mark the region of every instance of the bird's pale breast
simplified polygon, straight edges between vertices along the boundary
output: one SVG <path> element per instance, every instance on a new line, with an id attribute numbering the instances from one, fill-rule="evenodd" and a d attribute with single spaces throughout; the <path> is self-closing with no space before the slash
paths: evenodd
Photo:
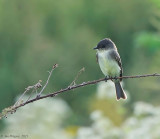
<path id="1" fill-rule="evenodd" d="M 120 68 L 118 64 L 115 60 L 116 59 L 112 59 L 109 53 L 110 53 L 111 50 L 105 50 L 103 51 L 98 51 L 98 60 L 100 67 L 101 70 L 105 76 L 109 76 L 114 77 L 116 76 L 117 78 L 120 74 Z"/>

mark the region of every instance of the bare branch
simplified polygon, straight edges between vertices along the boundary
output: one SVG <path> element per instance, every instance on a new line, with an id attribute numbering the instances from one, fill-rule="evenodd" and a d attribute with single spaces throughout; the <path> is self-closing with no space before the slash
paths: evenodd
<path id="1" fill-rule="evenodd" d="M 33 99 L 25 103 L 21 104 L 21 106 L 16 107 L 18 108 L 32 102 L 45 98 L 49 97 L 53 97 L 61 93 L 75 89 L 81 87 L 93 84 L 96 84 L 102 81 L 110 80 L 115 79 L 119 79 L 124 78 L 122 79 L 135 78 L 140 78 L 149 77 L 160 76 L 160 74 L 154 73 L 155 74 L 140 75 L 130 76 L 126 76 L 114 78 L 104 78 L 97 80 L 85 82 L 82 83 L 77 85 L 67 87 L 67 88 L 59 90 L 59 91 L 54 92 L 47 95 L 42 96 L 38 98 Z"/>
<path id="2" fill-rule="evenodd" d="M 0 119 L 2 119 L 2 117 L 7 117 L 5 116 L 9 113 L 13 114 L 12 113 L 16 112 L 17 109 L 25 105 L 39 100 L 42 99 L 50 97 L 54 97 L 57 96 L 57 95 L 71 90 L 85 86 L 93 84 L 96 84 L 102 81 L 112 80 L 115 79 L 119 79 L 123 78 L 124 79 L 133 78 L 137 78 L 154 77 L 159 77 L 160 75 L 160 74 L 156 73 L 152 74 L 141 75 L 129 76 L 118 77 L 112 78 L 103 78 L 96 80 L 84 82 L 80 84 L 76 85 L 76 84 L 71 85 L 73 86 L 68 86 L 68 87 L 52 93 L 42 96 L 37 97 L 33 99 L 29 100 L 25 102 L 23 102 L 23 101 L 18 104 L 20 105 L 14 105 L 4 109 L 0 115 Z M 57 66 L 59 65 L 55 64 L 52 69 L 49 73 L 49 76 L 46 82 L 46 83 L 42 89 L 39 94 L 41 94 L 43 92 L 47 85 L 49 81 L 51 75 L 53 71 L 56 67 L 59 67 Z M 76 81 L 79 76 L 84 69 L 82 71 L 81 69 L 72 83 Z M 24 94 L 23 92 L 22 96 Z"/>

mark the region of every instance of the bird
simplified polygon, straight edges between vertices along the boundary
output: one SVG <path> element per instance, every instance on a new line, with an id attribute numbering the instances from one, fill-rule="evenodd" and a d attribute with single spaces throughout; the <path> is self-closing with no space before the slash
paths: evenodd
<path id="1" fill-rule="evenodd" d="M 108 78 L 113 78 L 122 77 L 123 70 L 122 65 L 121 59 L 116 46 L 114 42 L 109 38 L 105 38 L 100 41 L 94 49 L 95 50 L 97 50 L 96 57 L 97 61 L 99 64 L 100 68 L 102 72 L 105 76 L 106 80 Z M 120 83 L 121 80 L 122 82 L 122 78 L 120 79 L 112 79 L 113 83 L 114 81 L 116 92 L 116 96 L 117 100 L 122 99 L 127 99 L 127 97 Z"/>

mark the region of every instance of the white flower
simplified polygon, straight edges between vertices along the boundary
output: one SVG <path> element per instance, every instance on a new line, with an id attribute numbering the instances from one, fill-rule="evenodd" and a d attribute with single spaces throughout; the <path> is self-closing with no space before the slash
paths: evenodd
<path id="1" fill-rule="evenodd" d="M 26 134 L 30 137 L 28 138 L 37 139 L 51 138 L 54 139 L 71 139 L 71 138 L 66 132 L 62 125 L 64 121 L 69 115 L 72 112 L 67 104 L 64 100 L 60 99 L 47 98 L 47 99 L 40 100 L 33 103 L 25 106 L 18 109 L 17 112 L 12 115 L 11 115 L 5 120 L 6 126 L 4 133 L 5 134 L 10 134 L 17 135 Z"/>
<path id="2" fill-rule="evenodd" d="M 137 117 L 138 116 L 146 114 L 153 114 L 154 112 L 154 107 L 150 104 L 143 102 L 137 102 L 135 105 L 134 109 L 134 113 Z"/>
<path id="3" fill-rule="evenodd" d="M 108 81 L 106 82 L 102 82 L 98 84 L 97 91 L 97 96 L 99 99 L 110 98 L 115 98 L 115 87 L 113 82 L 112 81 Z"/>
<path id="4" fill-rule="evenodd" d="M 129 131 L 135 128 L 137 128 L 138 124 L 139 124 L 139 120 L 138 119 L 134 117 L 132 117 L 128 118 L 123 124 L 122 127 L 127 131 Z"/>
<path id="5" fill-rule="evenodd" d="M 102 112 L 99 110 L 95 110 L 97 111 L 93 111 L 90 115 L 90 118 L 94 121 L 96 121 L 100 119 L 101 117 L 102 119 Z"/>
<path id="6" fill-rule="evenodd" d="M 97 135 L 96 134 L 92 128 L 88 127 L 83 127 L 79 128 L 79 129 L 77 133 L 77 139 L 102 139 Z"/>

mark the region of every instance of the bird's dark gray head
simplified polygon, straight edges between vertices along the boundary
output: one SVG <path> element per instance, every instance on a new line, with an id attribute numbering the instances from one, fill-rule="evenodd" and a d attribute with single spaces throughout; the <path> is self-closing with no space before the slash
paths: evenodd
<path id="1" fill-rule="evenodd" d="M 108 38 L 104 38 L 106 39 L 101 40 L 94 49 L 102 50 L 115 49 L 116 49 L 116 47 L 114 43 L 113 41 L 112 43 L 112 40 Z"/>

